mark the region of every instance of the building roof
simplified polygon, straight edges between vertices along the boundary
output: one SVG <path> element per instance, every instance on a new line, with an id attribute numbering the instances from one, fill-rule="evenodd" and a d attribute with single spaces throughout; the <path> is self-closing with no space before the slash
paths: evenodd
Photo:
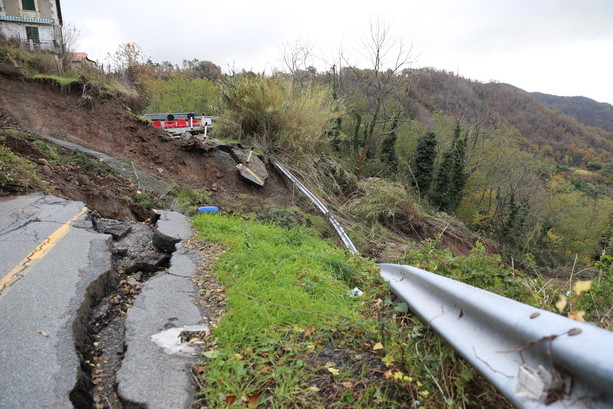
<path id="1" fill-rule="evenodd" d="M 81 62 L 89 60 L 87 56 L 87 53 L 81 52 L 71 52 L 68 57 L 71 62 Z"/>

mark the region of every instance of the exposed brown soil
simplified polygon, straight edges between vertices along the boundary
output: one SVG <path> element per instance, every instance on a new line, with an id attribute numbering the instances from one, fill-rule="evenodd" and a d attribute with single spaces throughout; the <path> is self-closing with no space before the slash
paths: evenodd
<path id="1" fill-rule="evenodd" d="M 80 88 L 63 93 L 59 86 L 30 80 L 16 80 L 0 75 L 0 108 L 22 128 L 41 134 L 69 141 L 120 159 L 131 161 L 139 168 L 163 178 L 185 183 L 193 187 L 209 189 L 218 199 L 230 199 L 241 193 L 266 198 L 282 198 L 287 196 L 286 183 L 277 175 L 273 174 L 265 187 L 261 188 L 249 185 L 239 178 L 235 168 L 236 162 L 228 152 L 218 150 L 208 153 L 182 150 L 179 141 L 167 137 L 165 132 L 154 128 L 130 113 L 125 105 L 116 98 L 102 96 L 95 98 L 91 107 L 82 106 Z"/>

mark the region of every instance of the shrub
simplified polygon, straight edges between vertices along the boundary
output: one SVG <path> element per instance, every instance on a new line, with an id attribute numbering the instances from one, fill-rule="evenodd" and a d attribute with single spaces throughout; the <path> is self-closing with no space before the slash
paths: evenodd
<path id="1" fill-rule="evenodd" d="M 225 116 L 233 122 L 244 139 L 253 139 L 259 143 L 264 150 L 279 151 L 296 154 L 309 154 L 327 150 L 329 145 L 326 133 L 333 125 L 332 121 L 341 114 L 341 106 L 332 96 L 331 90 L 318 84 L 312 84 L 301 87 L 277 78 L 268 78 L 251 74 L 239 74 L 229 79 L 221 89 L 222 100 L 226 108 Z"/>
<path id="2" fill-rule="evenodd" d="M 346 206 L 350 213 L 355 214 L 358 219 L 363 220 L 372 225 L 378 223 L 392 229 L 399 229 L 403 231 L 410 231 L 412 222 L 419 217 L 419 212 L 414 204 L 415 202 L 408 194 L 406 190 L 400 184 L 377 178 L 368 178 L 358 182 L 359 192 Z"/>

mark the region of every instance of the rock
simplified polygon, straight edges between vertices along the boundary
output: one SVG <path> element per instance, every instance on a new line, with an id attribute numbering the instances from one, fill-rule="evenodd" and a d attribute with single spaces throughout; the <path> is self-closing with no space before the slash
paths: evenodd
<path id="1" fill-rule="evenodd" d="M 173 237 L 168 236 L 156 229 L 153 235 L 153 244 L 155 248 L 161 251 L 168 253 L 173 253 L 176 249 L 176 245 L 180 240 L 179 238 Z"/>
<path id="2" fill-rule="evenodd" d="M 80 174 L 77 178 L 78 182 L 82 185 L 87 185 L 91 183 L 91 181 L 88 176 L 84 174 Z"/>
<path id="3" fill-rule="evenodd" d="M 120 257 L 126 257 L 128 254 L 128 249 L 126 248 L 116 248 L 113 253 Z"/>
<path id="4" fill-rule="evenodd" d="M 145 256 L 124 270 L 124 274 L 132 274 L 136 272 L 141 272 L 152 273 L 159 270 L 164 267 L 168 265 L 170 258 L 167 254 L 152 253 Z"/>
<path id="5" fill-rule="evenodd" d="M 128 222 L 109 219 L 103 218 L 97 215 L 93 214 L 92 217 L 92 223 L 95 230 L 101 233 L 107 234 L 111 235 L 114 241 L 119 241 L 128 235 L 132 229 L 132 225 Z"/>
<path id="6" fill-rule="evenodd" d="M 41 169 L 43 173 L 44 174 L 48 176 L 52 175 L 53 173 L 52 169 L 49 166 L 45 165 Z"/>

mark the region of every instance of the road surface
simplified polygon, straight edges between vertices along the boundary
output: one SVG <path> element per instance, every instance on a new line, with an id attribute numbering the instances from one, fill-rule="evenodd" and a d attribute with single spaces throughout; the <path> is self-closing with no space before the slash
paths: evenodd
<path id="1" fill-rule="evenodd" d="M 87 218 L 87 210 L 82 203 L 39 194 L 0 200 L 0 378 L 0 408 L 73 408 L 69 395 L 75 386 L 78 376 L 79 360 L 75 350 L 74 327 L 79 324 L 79 309 L 85 300 L 87 288 L 111 270 L 110 236 L 94 232 Z"/>
<path id="2" fill-rule="evenodd" d="M 95 232 L 84 204 L 48 195 L 33 194 L 26 196 L 0 199 L 0 408 L 87 408 L 91 398 L 81 396 L 71 399 L 71 394 L 79 381 L 85 379 L 84 388 L 78 388 L 81 394 L 88 394 L 89 383 L 80 371 L 81 364 L 75 342 L 83 341 L 92 304 L 100 299 L 114 272 L 111 261 L 113 245 L 112 236 Z M 194 348 L 180 343 L 179 335 L 182 329 L 204 331 L 203 311 L 194 304 L 199 288 L 191 281 L 201 260 L 198 253 L 183 247 L 182 241 L 193 236 L 189 220 L 175 212 L 162 211 L 156 230 L 157 235 L 177 247 L 169 267 L 146 282 L 126 316 L 125 345 L 127 352 L 117 376 L 119 398 L 133 406 L 166 409 L 187 409 L 191 404 L 193 389 L 188 364 L 194 360 Z"/>

